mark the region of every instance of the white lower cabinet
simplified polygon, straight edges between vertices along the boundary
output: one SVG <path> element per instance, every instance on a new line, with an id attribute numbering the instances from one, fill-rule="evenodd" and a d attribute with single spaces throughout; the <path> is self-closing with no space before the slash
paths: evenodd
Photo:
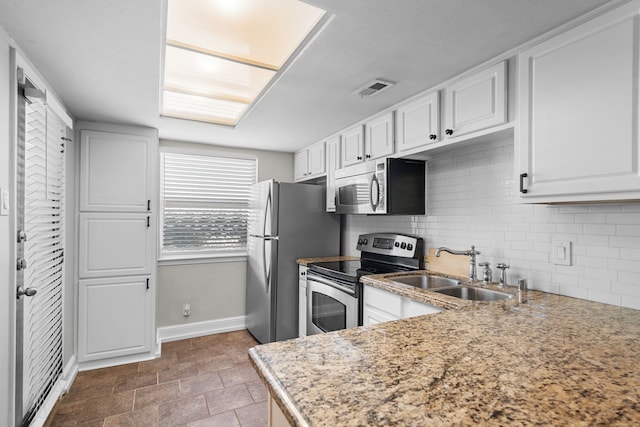
<path id="1" fill-rule="evenodd" d="M 79 285 L 78 353 L 78 361 L 82 362 L 147 352 L 151 351 L 152 339 L 152 314 L 154 298 L 149 276 L 133 276 L 129 277 L 105 278 L 80 280 Z"/>
<path id="2" fill-rule="evenodd" d="M 444 310 L 437 307 L 415 301 L 407 297 L 402 296 L 380 289 L 365 285 L 363 287 L 363 325 L 367 326 L 379 323 L 427 314 L 437 313 Z"/>
<path id="3" fill-rule="evenodd" d="M 299 337 L 303 337 L 307 335 L 306 316 L 307 318 L 307 280 L 306 276 L 307 272 L 307 267 L 300 265 L 299 268 Z"/>

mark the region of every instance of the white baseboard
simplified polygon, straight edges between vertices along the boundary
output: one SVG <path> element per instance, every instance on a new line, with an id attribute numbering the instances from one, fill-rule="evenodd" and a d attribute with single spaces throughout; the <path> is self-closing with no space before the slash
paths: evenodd
<path id="1" fill-rule="evenodd" d="M 157 341 L 160 343 L 173 341 L 213 334 L 242 330 L 246 328 L 246 323 L 245 316 L 237 316 L 228 318 L 197 322 L 180 325 L 176 325 L 161 327 L 157 328 Z"/>
<path id="2" fill-rule="evenodd" d="M 38 411 L 31 423 L 31 427 L 39 427 L 44 425 L 53 408 L 60 397 L 64 394 L 68 392 L 78 372 L 78 363 L 75 355 L 73 354 L 63 369 L 62 375 L 59 378 L 54 385 L 51 391 Z"/>

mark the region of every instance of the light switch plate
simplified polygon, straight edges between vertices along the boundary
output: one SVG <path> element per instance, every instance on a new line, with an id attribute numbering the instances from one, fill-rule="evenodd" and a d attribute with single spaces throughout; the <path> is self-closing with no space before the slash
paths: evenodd
<path id="1" fill-rule="evenodd" d="M 571 241 L 553 241 L 553 255 L 553 264 L 560 265 L 564 265 L 571 266 Z"/>
<path id="2" fill-rule="evenodd" d="M 0 216 L 7 216 L 9 212 L 9 193 L 7 189 L 0 187 Z"/>

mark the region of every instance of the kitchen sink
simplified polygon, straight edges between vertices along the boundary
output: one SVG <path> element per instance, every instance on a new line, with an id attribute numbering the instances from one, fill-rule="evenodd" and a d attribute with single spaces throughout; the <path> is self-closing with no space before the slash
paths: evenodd
<path id="1" fill-rule="evenodd" d="M 433 292 L 439 293 L 455 297 L 466 300 L 479 301 L 495 301 L 509 299 L 513 299 L 512 295 L 505 293 L 488 289 L 465 286 L 457 286 L 448 288 L 434 289 Z"/>
<path id="2" fill-rule="evenodd" d="M 425 274 L 421 275 L 411 275 L 391 277 L 389 279 L 393 281 L 424 289 L 431 289 L 448 287 L 462 284 L 459 280 L 435 275 L 428 275 Z"/>

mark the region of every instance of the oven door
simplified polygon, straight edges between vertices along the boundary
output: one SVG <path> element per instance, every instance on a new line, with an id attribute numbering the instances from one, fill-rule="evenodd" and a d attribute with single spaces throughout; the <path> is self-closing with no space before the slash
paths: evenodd
<path id="1" fill-rule="evenodd" d="M 309 274 L 307 276 L 307 335 L 319 334 L 358 326 L 358 301 L 355 295 L 355 291 L 330 280 Z"/>

